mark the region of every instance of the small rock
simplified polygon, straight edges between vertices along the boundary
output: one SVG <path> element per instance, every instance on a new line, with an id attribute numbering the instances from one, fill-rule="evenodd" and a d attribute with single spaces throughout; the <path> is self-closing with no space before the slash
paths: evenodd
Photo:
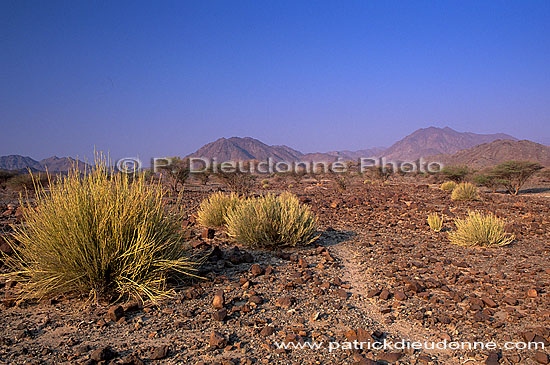
<path id="1" fill-rule="evenodd" d="M 538 351 L 537 351 L 534 356 L 534 360 L 539 363 L 542 364 L 548 364 L 550 361 L 549 356 L 545 353 Z"/>
<path id="2" fill-rule="evenodd" d="M 221 309 L 223 308 L 225 304 L 224 295 L 224 291 L 222 290 L 218 290 L 215 294 L 213 301 L 213 307 L 217 309 Z"/>
<path id="3" fill-rule="evenodd" d="M 210 336 L 209 341 L 209 345 L 212 347 L 221 349 L 227 346 L 227 339 L 220 333 L 216 331 L 213 331 Z"/>
<path id="4" fill-rule="evenodd" d="M 94 350 L 90 356 L 91 359 L 98 362 L 101 361 L 105 361 L 110 360 L 116 357 L 117 353 L 109 346 L 105 346 Z"/>
<path id="5" fill-rule="evenodd" d="M 206 228 L 202 231 L 201 236 L 201 238 L 204 239 L 213 239 L 215 235 L 215 230 L 211 228 Z"/>
<path id="6" fill-rule="evenodd" d="M 260 335 L 264 337 L 267 337 L 273 334 L 274 332 L 274 328 L 270 326 L 266 326 L 260 331 Z"/>
<path id="7" fill-rule="evenodd" d="M 308 264 L 305 258 L 301 257 L 299 257 L 298 264 L 299 267 L 303 269 L 304 269 L 308 268 Z"/>
<path id="8" fill-rule="evenodd" d="M 261 275 L 265 272 L 264 271 L 261 267 L 261 266 L 257 264 L 253 264 L 250 269 L 250 271 L 253 277 L 256 277 Z"/>
<path id="9" fill-rule="evenodd" d="M 538 293 L 536 289 L 529 289 L 527 293 L 527 296 L 531 298 L 534 298 L 538 296 Z"/>
<path id="10" fill-rule="evenodd" d="M 227 310 L 224 308 L 218 310 L 212 314 L 212 318 L 217 321 L 222 321 L 226 318 L 227 314 Z"/>
<path id="11" fill-rule="evenodd" d="M 499 356 L 497 352 L 490 352 L 488 356 L 485 361 L 485 364 L 488 365 L 498 365 L 499 363 Z"/>
<path id="12" fill-rule="evenodd" d="M 278 306 L 286 309 L 291 307 L 294 302 L 294 298 L 290 296 L 284 296 L 277 299 L 276 304 Z"/>
<path id="13" fill-rule="evenodd" d="M 385 300 L 389 299 L 390 295 L 390 293 L 387 289 L 383 289 L 385 290 L 382 290 L 379 297 L 381 298 L 379 299 Z"/>
<path id="14" fill-rule="evenodd" d="M 110 320 L 112 320 L 114 322 L 118 322 L 124 315 L 124 310 L 122 306 L 120 305 L 116 305 L 110 307 L 107 313 Z"/>
<path id="15" fill-rule="evenodd" d="M 160 360 L 166 358 L 169 352 L 169 346 L 167 345 L 162 345 L 158 347 L 156 347 L 154 348 L 151 353 L 150 359 L 153 360 Z"/>
<path id="16" fill-rule="evenodd" d="M 394 296 L 396 300 L 401 301 L 406 300 L 407 298 L 407 297 L 404 292 L 400 291 L 397 291 Z"/>

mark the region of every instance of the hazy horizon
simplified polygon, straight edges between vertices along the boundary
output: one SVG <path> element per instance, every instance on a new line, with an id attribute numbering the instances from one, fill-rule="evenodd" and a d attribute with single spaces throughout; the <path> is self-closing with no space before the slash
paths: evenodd
<path id="1" fill-rule="evenodd" d="M 113 159 L 138 155 L 145 161 L 154 156 L 186 155 L 221 137 L 250 136 L 270 145 L 286 145 L 305 153 L 364 149 L 389 145 L 420 128 L 448 126 L 460 132 L 501 133 L 550 145 L 550 3 L 542 1 L 502 2 L 496 5 L 471 1 L 421 3 L 357 2 L 189 2 L 157 3 L 136 2 L 88 3 L 21 1 L 3 1 L 0 5 L 2 38 L 0 108 L 3 141 L 0 155 L 20 154 L 39 160 L 53 155 L 91 158 L 94 149 L 109 152 Z"/>

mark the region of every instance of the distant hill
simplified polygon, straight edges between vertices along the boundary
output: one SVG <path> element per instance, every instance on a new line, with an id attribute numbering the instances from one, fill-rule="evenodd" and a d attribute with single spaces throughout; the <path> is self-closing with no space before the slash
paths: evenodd
<path id="1" fill-rule="evenodd" d="M 298 160 L 304 154 L 287 146 L 270 146 L 256 139 L 249 137 L 233 137 L 229 138 L 221 138 L 205 145 L 187 157 L 199 157 L 211 159 L 216 158 L 217 162 L 232 161 L 240 161 L 256 159 L 264 161 L 270 158 L 276 161 L 293 161 Z"/>
<path id="2" fill-rule="evenodd" d="M 486 143 L 451 154 L 443 154 L 427 157 L 428 161 L 440 162 L 446 165 L 465 165 L 477 169 L 481 169 L 493 166 L 508 160 L 524 160 L 538 162 L 545 166 L 550 167 L 550 147 L 527 140 L 514 141 L 510 140 L 498 140 L 490 143 Z"/>
<path id="3" fill-rule="evenodd" d="M 198 150 L 186 157 L 202 157 L 211 159 L 216 158 L 217 162 L 253 160 L 264 161 L 270 158 L 275 162 L 282 161 L 325 161 L 332 162 L 339 159 L 346 160 L 355 160 L 361 157 L 373 157 L 378 155 L 385 150 L 381 147 L 356 151 L 335 151 L 324 153 L 311 153 L 305 154 L 299 151 L 284 145 L 275 145 L 271 146 L 251 137 L 232 137 L 230 138 L 221 138 L 202 147 Z"/>
<path id="4" fill-rule="evenodd" d="M 33 171 L 38 171 L 42 170 L 42 165 L 37 161 L 27 156 L 15 155 L 9 155 L 7 156 L 0 156 L 0 169 L 5 170 L 25 170 L 30 168 Z"/>
<path id="5" fill-rule="evenodd" d="M 421 157 L 425 157 L 440 154 L 450 154 L 482 144 L 491 142 L 499 139 L 516 140 L 516 138 L 506 134 L 501 133 L 493 134 L 479 134 L 468 132 L 459 132 L 447 127 L 444 128 L 430 127 L 420 129 L 407 136 L 401 140 L 395 143 L 383 153 L 383 157 L 389 160 L 413 161 Z"/>
<path id="6" fill-rule="evenodd" d="M 14 155 L 0 156 L 0 170 L 5 170 L 26 171 L 29 169 L 34 172 L 47 170 L 52 173 L 59 172 L 64 172 L 69 170 L 77 160 L 69 157 L 60 157 L 54 156 L 38 161 L 26 156 Z M 86 165 L 83 161 L 78 161 L 79 169 L 83 170 Z"/>

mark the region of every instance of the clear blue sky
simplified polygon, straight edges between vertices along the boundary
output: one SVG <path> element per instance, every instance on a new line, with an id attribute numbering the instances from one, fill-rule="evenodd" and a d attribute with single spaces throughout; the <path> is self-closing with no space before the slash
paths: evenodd
<path id="1" fill-rule="evenodd" d="M 449 126 L 460 131 L 503 132 L 550 145 L 550 1 L 345 1 L 238 1 L 47 1 L 1 0 L 0 5 L 0 155 L 21 154 L 40 159 L 52 155 L 91 156 L 94 148 L 111 152 L 111 157 L 184 155 L 221 136 L 252 136 L 270 144 L 285 144 L 306 152 L 365 148 L 390 144 L 422 126 Z"/>

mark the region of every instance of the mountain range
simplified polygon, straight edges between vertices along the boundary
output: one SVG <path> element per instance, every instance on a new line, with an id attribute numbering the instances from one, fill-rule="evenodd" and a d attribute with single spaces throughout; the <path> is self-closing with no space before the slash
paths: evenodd
<path id="1" fill-rule="evenodd" d="M 187 157 L 201 157 L 209 159 L 215 159 L 219 162 L 235 160 L 266 160 L 270 158 L 276 161 L 325 161 L 332 162 L 339 159 L 346 160 L 355 160 L 362 158 L 382 157 L 392 161 L 413 161 L 419 158 L 442 154 L 451 154 L 485 143 L 501 140 L 518 141 L 515 137 L 503 133 L 489 134 L 479 134 L 468 132 L 458 132 L 448 127 L 442 128 L 430 127 L 420 129 L 398 141 L 388 148 L 380 147 L 355 151 L 344 150 L 340 151 L 309 153 L 303 153 L 286 146 L 271 146 L 250 137 L 243 137 L 221 138 L 202 147 Z"/>
<path id="2" fill-rule="evenodd" d="M 496 164 L 503 161 L 513 159 L 537 161 L 543 165 L 550 166 L 550 147 L 524 140 L 520 141 L 514 137 L 503 133 L 489 134 L 480 134 L 468 132 L 459 132 L 448 127 L 441 128 L 429 127 L 419 129 L 395 143 L 388 148 L 378 147 L 353 151 L 347 150 L 326 152 L 304 153 L 284 145 L 269 145 L 250 137 L 241 137 L 221 138 L 205 145 L 187 156 L 214 159 L 219 163 L 226 161 L 251 160 L 265 161 L 271 159 L 276 162 L 283 161 L 317 161 L 356 160 L 360 158 L 374 158 L 383 157 L 388 161 L 413 161 L 421 157 L 449 165 L 465 164 L 477 168 Z M 77 161 L 69 157 L 52 157 L 38 161 L 28 157 L 18 155 L 0 156 L 0 169 L 9 170 L 22 170 L 43 171 L 47 168 L 51 172 L 67 171 Z M 79 162 L 84 168 L 85 163 Z"/>
<path id="3" fill-rule="evenodd" d="M 538 162 L 544 166 L 550 166 L 550 147 L 527 140 L 513 141 L 515 140 L 497 140 L 490 143 L 486 143 L 475 146 L 471 148 L 459 151 L 453 154 L 443 154 L 427 157 L 426 160 L 440 162 L 446 165 L 464 165 L 476 169 L 481 169 L 493 166 L 509 160 L 518 160 Z"/>
<path id="4" fill-rule="evenodd" d="M 12 170 L 25 172 L 30 169 L 33 172 L 43 171 L 56 172 L 62 172 L 67 171 L 78 161 L 77 160 L 70 157 L 60 157 L 54 156 L 38 161 L 31 158 L 32 157 L 17 155 L 10 155 L 6 156 L 0 156 L 0 170 Z M 77 162 L 81 170 L 86 166 L 82 161 Z"/>

